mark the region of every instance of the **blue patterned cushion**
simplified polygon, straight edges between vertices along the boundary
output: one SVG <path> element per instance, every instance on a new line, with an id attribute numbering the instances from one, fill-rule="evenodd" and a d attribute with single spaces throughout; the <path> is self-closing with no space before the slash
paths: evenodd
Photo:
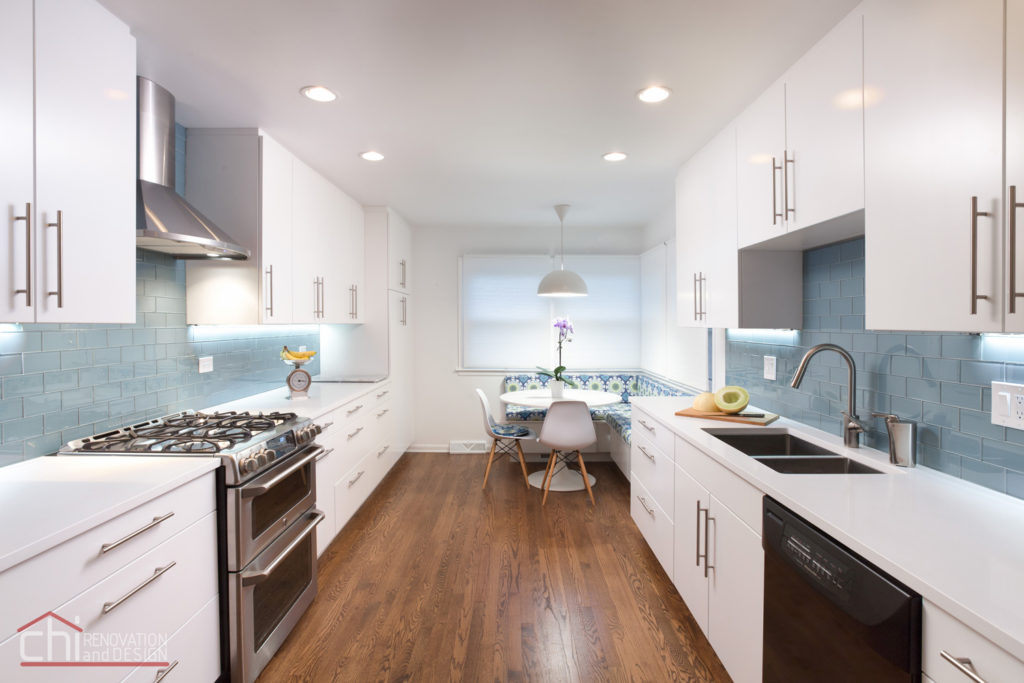
<path id="1" fill-rule="evenodd" d="M 510 437 L 520 437 L 527 436 L 531 433 L 528 428 L 512 424 L 494 424 L 491 428 L 494 433 L 499 436 Z"/>

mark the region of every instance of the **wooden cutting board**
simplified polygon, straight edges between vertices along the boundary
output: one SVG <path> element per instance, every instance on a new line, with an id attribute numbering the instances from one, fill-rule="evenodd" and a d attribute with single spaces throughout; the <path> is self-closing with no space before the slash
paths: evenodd
<path id="1" fill-rule="evenodd" d="M 691 407 L 675 412 L 675 415 L 705 419 L 764 426 L 773 422 L 779 418 L 778 414 L 771 413 L 764 411 L 748 410 L 748 412 L 764 412 L 764 417 L 741 417 L 737 414 L 731 414 L 719 412 L 709 412 L 699 411 Z"/>

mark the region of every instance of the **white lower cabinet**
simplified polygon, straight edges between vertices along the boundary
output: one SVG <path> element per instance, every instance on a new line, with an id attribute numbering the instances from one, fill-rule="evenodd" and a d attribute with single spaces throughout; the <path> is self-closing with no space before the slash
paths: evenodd
<path id="1" fill-rule="evenodd" d="M 673 521 L 671 517 L 656 501 L 654 497 L 638 479 L 635 471 L 631 476 L 631 488 L 630 507 L 631 515 L 647 542 L 667 574 L 671 575 L 673 568 Z"/>
<path id="2" fill-rule="evenodd" d="M 124 679 L 125 683 L 156 683 L 161 680 L 169 683 L 182 682 L 215 681 L 220 674 L 220 657 L 216 648 L 209 648 L 208 643 L 218 642 L 220 631 L 219 598 L 215 596 L 183 626 L 168 639 L 165 647 L 157 651 L 148 661 L 166 662 L 166 666 L 140 666 Z"/>
<path id="3" fill-rule="evenodd" d="M 990 682 L 1024 681 L 1024 663 L 930 602 L 923 601 L 922 647 L 922 670 L 935 683 L 963 683 L 972 679 L 965 670 L 972 671 L 979 679 Z"/>
<path id="4" fill-rule="evenodd" d="M 674 584 L 732 678 L 737 682 L 760 681 L 762 664 L 763 605 L 763 551 L 759 534 L 716 497 L 716 483 L 732 475 L 681 439 L 677 439 L 674 484 Z M 703 471 L 716 468 L 723 471 L 697 481 L 680 463 L 704 457 L 699 468 Z M 762 494 L 751 487 L 743 492 L 742 508 L 747 506 Z M 731 499 L 737 495 L 734 488 L 725 485 L 724 494 Z"/>

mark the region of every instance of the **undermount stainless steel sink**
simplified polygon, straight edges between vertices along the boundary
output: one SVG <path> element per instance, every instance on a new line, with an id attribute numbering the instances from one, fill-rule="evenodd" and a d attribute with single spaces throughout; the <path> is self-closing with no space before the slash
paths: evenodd
<path id="1" fill-rule="evenodd" d="M 704 431 L 764 465 L 781 473 L 790 474 L 882 474 L 880 471 L 800 438 L 783 429 L 728 429 L 706 428 Z"/>

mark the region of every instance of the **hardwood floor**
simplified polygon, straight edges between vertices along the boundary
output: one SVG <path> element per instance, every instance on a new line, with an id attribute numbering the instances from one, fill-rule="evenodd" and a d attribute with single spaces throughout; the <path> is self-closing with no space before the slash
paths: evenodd
<path id="1" fill-rule="evenodd" d="M 506 457 L 494 463 L 486 489 L 481 490 L 486 457 L 466 455 L 406 454 L 320 558 L 318 598 L 260 677 L 262 683 L 274 681 L 729 681 L 727 674 L 629 516 L 629 483 L 611 462 L 587 465 L 599 481 L 593 490 L 598 505 L 592 508 L 586 492 L 553 492 L 542 509 L 540 490 L 525 487 L 519 465 Z"/>

